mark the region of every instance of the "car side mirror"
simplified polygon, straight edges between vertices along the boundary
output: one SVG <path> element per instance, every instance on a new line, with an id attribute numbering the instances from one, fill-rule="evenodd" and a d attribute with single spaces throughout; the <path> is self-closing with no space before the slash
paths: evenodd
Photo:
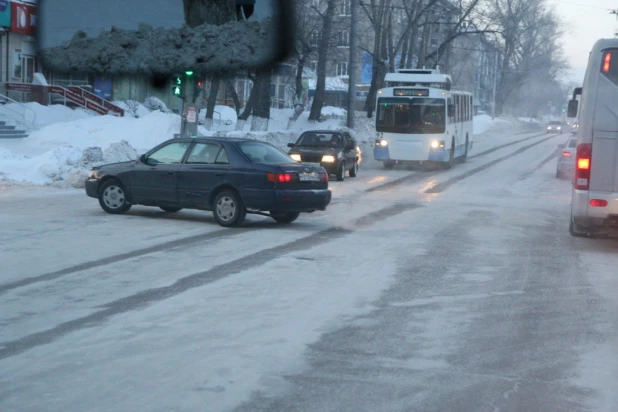
<path id="1" fill-rule="evenodd" d="M 139 161 L 142 163 L 146 163 L 147 159 L 146 160 L 146 156 L 147 155 L 143 154 L 139 157 Z"/>
<path id="2" fill-rule="evenodd" d="M 567 115 L 569 118 L 573 118 L 577 117 L 578 107 L 578 101 L 574 99 L 573 99 L 569 101 L 568 106 Z"/>
<path id="3" fill-rule="evenodd" d="M 349 150 L 353 150 L 355 149 L 355 145 L 352 143 L 350 143 L 346 145 L 346 149 Z"/>
<path id="4" fill-rule="evenodd" d="M 289 143 L 288 142 L 287 147 L 291 148 L 295 146 L 295 144 L 293 143 Z"/>

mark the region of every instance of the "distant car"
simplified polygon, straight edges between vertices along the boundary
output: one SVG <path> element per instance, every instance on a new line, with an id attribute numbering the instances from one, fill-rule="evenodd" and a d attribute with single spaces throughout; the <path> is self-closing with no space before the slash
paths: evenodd
<path id="1" fill-rule="evenodd" d="M 565 128 L 562 122 L 558 121 L 550 121 L 547 126 L 547 133 L 562 133 Z"/>
<path id="2" fill-rule="evenodd" d="M 141 156 L 139 160 L 94 167 L 86 180 L 86 192 L 88 196 L 99 199 L 100 206 L 108 213 L 119 214 L 128 211 L 132 205 L 154 206 L 171 213 L 179 211 L 183 208 L 206 210 L 212 210 L 217 223 L 225 227 L 239 226 L 244 221 L 246 213 L 254 213 L 269 216 L 279 223 L 291 223 L 303 212 L 325 210 L 331 199 L 331 192 L 328 188 L 328 175 L 322 167 L 298 163 L 281 150 L 267 143 L 253 140 L 222 138 L 180 138 L 166 141 Z"/>
<path id="3" fill-rule="evenodd" d="M 556 178 L 572 178 L 575 168 L 575 163 L 577 144 L 577 136 L 571 136 L 564 145 L 560 145 L 562 149 L 559 154 L 556 173 Z"/>
<path id="4" fill-rule="evenodd" d="M 290 157 L 296 160 L 296 161 L 323 167 L 329 174 L 335 175 L 338 181 L 344 181 L 346 170 L 351 178 L 357 176 L 362 154 L 354 138 L 346 131 L 323 130 L 305 131 L 295 143 L 289 143 L 288 145 L 291 149 L 289 152 Z"/>

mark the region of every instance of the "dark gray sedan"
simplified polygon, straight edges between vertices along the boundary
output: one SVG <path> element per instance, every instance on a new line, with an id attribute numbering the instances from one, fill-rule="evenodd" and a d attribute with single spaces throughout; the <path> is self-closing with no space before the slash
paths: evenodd
<path id="1" fill-rule="evenodd" d="M 184 138 L 169 140 L 159 145 L 134 161 L 106 165 L 93 168 L 86 182 L 86 192 L 88 196 L 98 199 L 101 207 L 108 213 L 117 214 L 126 212 L 134 205 L 156 206 L 169 213 L 179 212 L 182 208 L 212 210 L 215 220 L 222 226 L 230 227 L 242 224 L 247 212 L 268 216 L 280 223 L 291 223 L 303 212 L 310 213 L 317 210 L 325 210 L 331 199 L 331 192 L 328 188 L 328 176 L 323 167 L 297 163 L 284 152 L 270 144 L 253 140 L 220 138 Z"/>

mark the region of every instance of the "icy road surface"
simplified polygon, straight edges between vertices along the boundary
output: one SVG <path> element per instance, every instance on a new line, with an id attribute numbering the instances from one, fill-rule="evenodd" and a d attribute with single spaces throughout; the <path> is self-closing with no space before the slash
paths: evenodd
<path id="1" fill-rule="evenodd" d="M 452 411 L 617 411 L 618 399 L 618 241 L 573 238 L 568 235 L 570 182 L 555 179 L 557 148 L 567 137 L 520 131 L 478 140 L 468 162 L 447 171 L 382 170 L 367 153 L 358 178 L 330 184 L 335 198 L 326 212 L 303 216 L 291 226 L 280 226 L 266 217 L 250 216 L 242 229 L 223 229 L 215 224 L 210 213 L 185 210 L 173 215 L 153 208 L 135 207 L 125 216 L 105 215 L 95 200 L 76 190 L 18 189 L 0 193 L 0 411 Z"/>

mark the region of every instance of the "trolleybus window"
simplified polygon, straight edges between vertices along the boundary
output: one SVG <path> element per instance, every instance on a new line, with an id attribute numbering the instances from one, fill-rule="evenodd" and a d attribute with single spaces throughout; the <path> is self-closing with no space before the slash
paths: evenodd
<path id="1" fill-rule="evenodd" d="M 379 98 L 378 103 L 376 130 L 380 132 L 408 133 L 415 134 L 443 133 L 445 130 L 445 120 L 446 108 L 444 99 L 424 98 L 414 98 L 410 99 L 396 98 Z"/>

